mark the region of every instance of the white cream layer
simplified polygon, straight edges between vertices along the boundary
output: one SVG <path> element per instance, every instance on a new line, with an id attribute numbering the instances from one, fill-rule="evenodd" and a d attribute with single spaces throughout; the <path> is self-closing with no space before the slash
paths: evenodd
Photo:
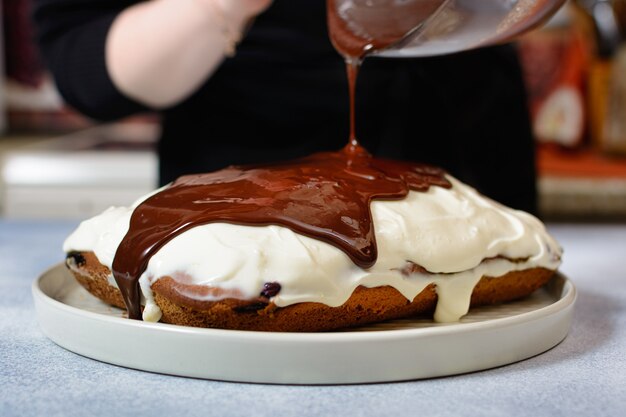
<path id="1" fill-rule="evenodd" d="M 482 276 L 497 277 L 511 271 L 539 267 L 555 269 L 559 266 L 562 251 L 557 242 L 548 234 L 540 221 L 527 213 L 505 207 L 479 194 L 472 188 L 449 176 L 453 186 L 450 190 L 434 186 L 427 192 L 410 192 L 406 199 L 395 201 L 373 201 L 371 207 L 378 249 L 378 260 L 372 268 L 364 270 L 356 266 L 345 253 L 329 244 L 306 237 L 280 226 L 261 227 L 216 223 L 198 226 L 174 238 L 152 257 L 140 281 L 146 305 L 144 320 L 158 321 L 161 313 L 153 301 L 150 285 L 161 276 L 184 277 L 185 283 L 239 290 L 245 298 L 257 298 L 266 282 L 279 282 L 282 288 L 272 302 L 281 307 L 300 302 L 317 302 L 336 307 L 344 303 L 358 286 L 374 287 L 390 285 L 411 300 L 431 283 L 436 283 L 439 300 L 434 319 L 443 322 L 456 321 L 467 313 L 472 290 Z M 93 251 L 101 263 L 110 268 L 117 248 L 127 231 L 133 209 L 143 198 L 130 208 L 111 208 L 100 215 L 85 221 L 65 240 L 64 251 Z M 407 276 L 399 272 L 409 261 L 423 267 L 432 274 L 416 273 Z M 513 262 L 500 258 L 482 262 L 497 256 L 523 261 Z"/>

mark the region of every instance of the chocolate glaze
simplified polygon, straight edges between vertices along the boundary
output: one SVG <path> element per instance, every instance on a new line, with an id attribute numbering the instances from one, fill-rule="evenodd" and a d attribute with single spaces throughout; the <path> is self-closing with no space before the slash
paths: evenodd
<path id="1" fill-rule="evenodd" d="M 366 53 L 385 48 L 402 40 L 409 34 L 416 30 L 448 0 L 327 0 L 328 25 L 332 43 L 339 52 L 345 57 L 362 58 Z"/>
<path id="2" fill-rule="evenodd" d="M 410 0 L 400 3 L 395 0 L 357 0 L 345 2 L 346 6 L 338 13 L 337 3 L 343 0 L 328 0 L 328 16 L 330 35 L 335 46 L 346 58 L 350 93 L 351 131 L 348 145 L 340 151 L 319 153 L 301 159 L 268 166 L 234 166 L 212 173 L 181 177 L 167 188 L 145 200 L 133 211 L 128 231 L 117 250 L 112 266 L 114 276 L 124 298 L 131 319 L 141 319 L 139 280 L 150 259 L 161 247 L 176 236 L 195 226 L 216 222 L 223 222 L 254 226 L 281 225 L 299 233 L 331 244 L 342 250 L 361 268 L 370 268 L 377 260 L 377 250 L 369 203 L 374 199 L 403 199 L 410 190 L 426 191 L 432 186 L 450 187 L 443 170 L 425 165 L 374 158 L 358 144 L 355 133 L 354 112 L 355 84 L 360 60 L 369 52 L 397 42 L 432 14 L 446 0 Z"/>
<path id="3" fill-rule="evenodd" d="M 350 108 L 350 130 L 349 145 L 358 146 L 355 129 L 355 89 L 358 72 L 362 59 L 370 53 L 399 43 L 416 30 L 417 30 L 449 0 L 404 0 L 400 2 L 396 0 L 327 0 L 327 19 L 330 37 L 331 41 L 335 48 L 345 59 L 349 86 Z"/>
<path id="4" fill-rule="evenodd" d="M 374 158 L 357 145 L 350 145 L 338 152 L 319 153 L 301 159 L 268 166 L 231 167 L 212 173 L 181 177 L 170 186 L 141 203 L 132 213 L 129 230 L 117 250 L 113 263 L 113 273 L 127 304 L 131 318 L 140 318 L 138 279 L 146 268 L 149 260 L 164 244 L 181 233 L 195 226 L 215 222 L 223 222 L 257 226 L 282 225 L 304 235 L 330 243 L 343 251 L 361 268 L 371 267 L 378 258 L 369 205 L 372 199 L 402 199 L 410 190 L 425 191 L 432 185 L 450 187 L 443 170 L 425 165 Z"/>

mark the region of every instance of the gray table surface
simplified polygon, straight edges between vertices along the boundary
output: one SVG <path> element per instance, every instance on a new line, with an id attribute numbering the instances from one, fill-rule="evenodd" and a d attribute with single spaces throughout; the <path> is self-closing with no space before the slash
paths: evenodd
<path id="1" fill-rule="evenodd" d="M 626 416 L 626 225 L 578 225 L 550 224 L 549 228 L 566 249 L 565 260 L 562 270 L 577 286 L 579 293 L 572 329 L 566 340 L 550 351 L 525 361 L 491 370 L 458 376 L 401 383 L 341 386 L 276 386 L 219 382 L 160 375 L 118 367 L 79 356 L 57 346 L 42 334 L 36 321 L 30 287 L 34 279 L 44 270 L 62 259 L 61 242 L 76 224 L 68 222 L 25 222 L 0 220 L 0 416 L 84 416 L 97 415 L 126 416 L 162 415 L 209 416 L 321 416 L 338 415 L 361 416 L 463 416 L 468 415 L 507 416 Z"/>

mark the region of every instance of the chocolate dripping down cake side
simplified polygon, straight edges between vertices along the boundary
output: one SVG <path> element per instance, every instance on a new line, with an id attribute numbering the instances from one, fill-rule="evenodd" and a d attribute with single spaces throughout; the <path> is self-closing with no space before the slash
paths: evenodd
<path id="1" fill-rule="evenodd" d="M 214 173 L 184 177 L 129 207 L 112 208 L 82 223 L 64 244 L 68 268 L 87 290 L 109 304 L 128 309 L 132 318 L 191 326 L 264 331 L 324 331 L 419 315 L 432 315 L 437 322 L 456 322 L 473 306 L 501 303 L 527 296 L 550 279 L 560 264 L 561 248 L 536 217 L 503 206 L 483 196 L 440 169 L 424 165 L 376 159 L 363 150 L 349 147 L 338 152 L 321 153 L 299 160 L 271 166 L 231 167 Z"/>

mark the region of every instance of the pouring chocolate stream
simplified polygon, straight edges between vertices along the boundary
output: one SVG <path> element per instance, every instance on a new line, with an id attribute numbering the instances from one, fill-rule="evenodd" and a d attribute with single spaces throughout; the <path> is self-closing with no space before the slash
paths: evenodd
<path id="1" fill-rule="evenodd" d="M 360 62 L 366 54 L 399 41 L 414 28 L 424 22 L 445 0 L 415 0 L 396 6 L 393 0 L 376 0 L 376 13 L 372 14 L 369 6 L 358 0 L 346 2 L 350 7 L 337 8 L 337 0 L 328 0 L 328 19 L 330 36 L 337 50 L 346 58 L 350 96 L 351 131 L 348 145 L 340 151 L 319 153 L 297 160 L 266 166 L 234 166 L 212 173 L 181 177 L 168 187 L 139 204 L 132 214 L 128 231 L 117 249 L 112 267 L 114 277 L 123 297 L 131 319 L 141 319 L 139 279 L 152 256 L 171 239 L 193 227 L 214 222 L 223 222 L 254 226 L 280 225 L 307 236 L 332 244 L 346 253 L 361 268 L 371 267 L 377 260 L 377 250 L 369 203 L 374 199 L 403 199 L 410 190 L 426 191 L 432 186 L 451 187 L 442 170 L 422 164 L 376 159 L 359 145 L 355 135 L 354 108 L 355 82 Z M 372 28 L 366 33 L 357 28 Z"/>

